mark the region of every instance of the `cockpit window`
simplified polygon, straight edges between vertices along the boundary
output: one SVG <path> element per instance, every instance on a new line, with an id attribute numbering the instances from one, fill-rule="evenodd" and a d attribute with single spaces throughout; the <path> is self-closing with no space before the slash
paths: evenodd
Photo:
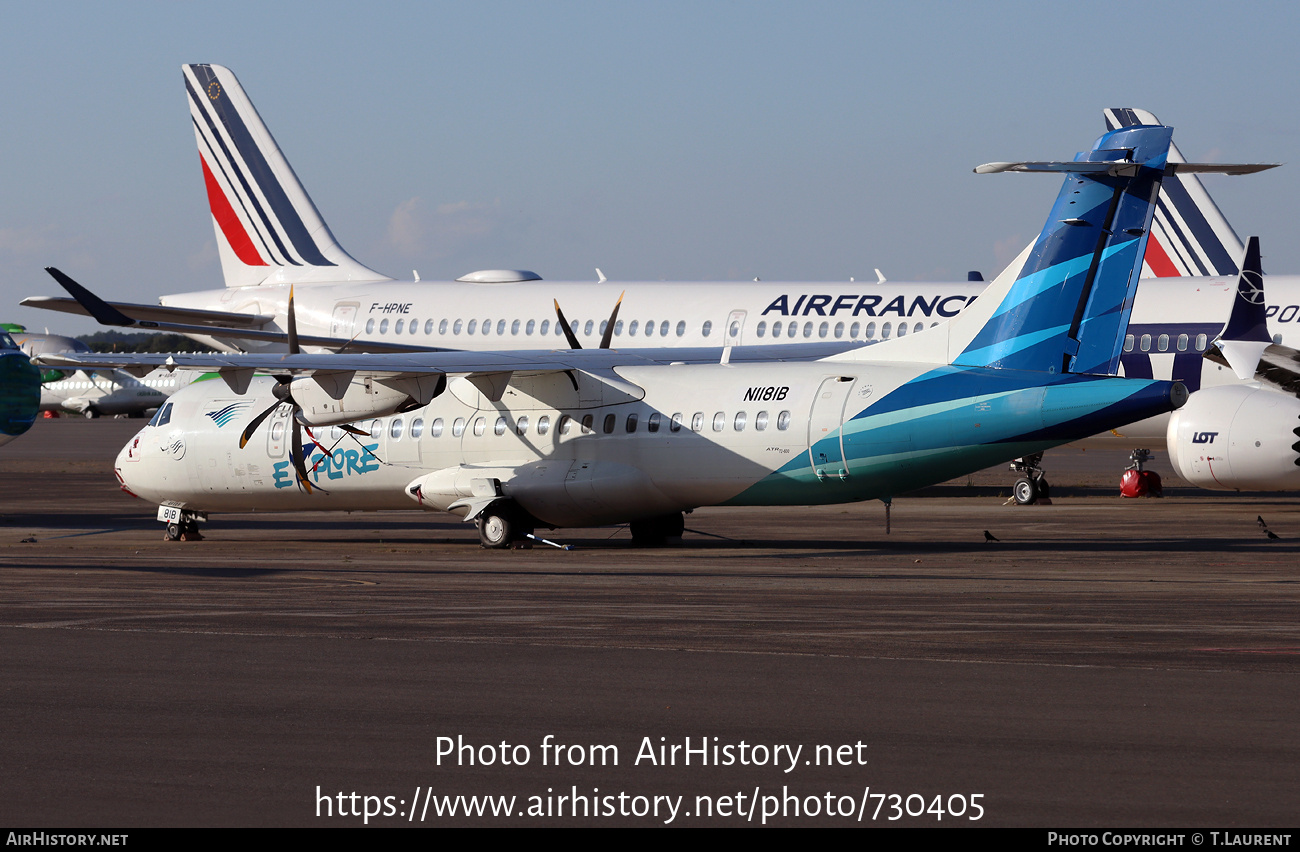
<path id="1" fill-rule="evenodd" d="M 0 333 L 0 349 L 7 350 L 14 350 L 19 348 L 10 335 L 6 333 Z"/>
<path id="2" fill-rule="evenodd" d="M 169 402 L 158 409 L 148 425 L 151 426 L 161 426 L 166 425 L 170 422 L 170 418 L 173 404 Z"/>

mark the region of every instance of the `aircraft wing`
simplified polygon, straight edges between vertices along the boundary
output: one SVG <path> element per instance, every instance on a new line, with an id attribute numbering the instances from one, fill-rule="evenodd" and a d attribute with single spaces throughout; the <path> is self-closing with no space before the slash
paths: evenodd
<path id="1" fill-rule="evenodd" d="M 107 302 L 56 268 L 47 266 L 46 270 L 72 297 L 30 297 L 19 303 L 25 306 L 46 308 L 91 316 L 104 326 L 143 329 L 221 339 L 240 349 L 239 341 L 255 340 L 289 344 L 289 333 L 277 330 L 264 330 L 260 328 L 274 320 L 273 316 L 264 315 Z M 299 334 L 296 341 L 301 345 L 318 346 L 335 351 L 402 352 L 443 351 L 436 348 L 413 344 L 339 338 Z"/>
<path id="2" fill-rule="evenodd" d="M 475 351 L 450 350 L 403 353 L 248 354 L 244 353 L 47 353 L 32 360 L 40 365 L 77 369 L 121 369 L 139 375 L 157 368 L 223 371 L 245 370 L 274 375 L 311 375 L 319 373 L 352 373 L 379 378 L 445 374 L 461 375 L 512 372 L 531 374 L 571 371 L 604 371 L 623 366 L 716 363 L 724 357 L 724 348 L 688 348 Z M 858 346 L 862 343 L 841 342 L 731 347 L 726 363 L 802 361 L 820 359 Z"/>
<path id="3" fill-rule="evenodd" d="M 185 323 L 187 327 L 214 326 L 220 328 L 247 330 L 258 329 L 275 320 L 271 315 L 182 308 L 122 302 L 104 302 L 141 328 L 155 328 L 159 324 Z M 23 299 L 19 304 L 29 307 L 87 316 L 93 316 L 92 312 L 74 298 L 35 296 Z"/>

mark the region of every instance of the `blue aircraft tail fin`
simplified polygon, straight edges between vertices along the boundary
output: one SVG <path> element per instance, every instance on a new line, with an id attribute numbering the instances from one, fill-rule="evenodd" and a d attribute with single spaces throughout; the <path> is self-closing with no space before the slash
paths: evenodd
<path id="1" fill-rule="evenodd" d="M 964 312 L 954 321 L 950 341 L 951 363 L 964 366 L 1113 375 L 1117 371 L 1124 335 L 1142 265 L 1157 196 L 1166 168 L 1172 128 L 1161 126 L 1135 126 L 1109 132 L 1071 162 L 1003 163 L 981 166 L 976 172 L 1020 171 L 1065 173 L 1065 182 L 1041 234 L 1019 264 L 1009 267 L 980 299 L 975 309 Z"/>

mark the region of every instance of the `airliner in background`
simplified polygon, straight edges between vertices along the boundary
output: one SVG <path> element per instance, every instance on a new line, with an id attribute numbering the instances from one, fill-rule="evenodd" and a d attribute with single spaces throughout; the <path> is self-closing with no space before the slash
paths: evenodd
<path id="1" fill-rule="evenodd" d="M 594 346 L 608 333 L 614 347 L 692 347 L 819 342 L 870 343 L 906 336 L 956 315 L 984 289 L 984 281 L 895 284 L 884 279 L 868 282 L 611 282 L 550 282 L 527 270 L 480 270 L 450 282 L 398 281 L 359 264 L 339 245 L 232 72 L 220 65 L 183 65 L 183 75 L 226 286 L 222 289 L 162 296 L 158 305 L 110 303 L 132 327 L 181 332 L 225 352 L 285 351 L 289 292 L 296 287 L 297 325 L 303 347 L 342 351 L 397 352 L 430 349 L 533 349 L 571 345 Z M 1139 289 L 1122 361 L 1126 375 L 1183 380 L 1191 389 L 1230 380 L 1221 367 L 1201 360 L 1233 297 L 1242 244 L 1194 174 L 1175 174 L 1163 185 L 1143 266 L 1146 276 Z M 1269 280 L 1271 327 L 1282 342 L 1300 314 L 1300 278 L 1272 276 Z M 1165 435 L 1163 417 L 1106 437 L 1129 447 L 1158 447 Z M 1105 112 L 1108 129 L 1159 122 L 1149 112 L 1116 108 Z M 23 305 L 85 313 L 73 298 L 26 298 Z M 1033 502 L 1042 471 L 1031 464 L 1020 498 Z M 610 330 L 605 327 L 615 303 L 621 306 Z M 566 309 L 566 334 L 556 308 Z M 1174 147 L 1169 161 L 1184 161 Z"/>
<path id="2" fill-rule="evenodd" d="M 158 369 L 138 378 L 124 371 L 116 370 L 91 371 L 46 369 L 41 371 L 40 411 L 78 414 L 93 420 L 102 415 L 140 417 L 159 406 L 169 395 L 201 374 L 193 371 Z M 0 328 L 9 332 L 15 342 L 29 358 L 60 352 L 91 352 L 90 347 L 77 339 L 48 332 L 30 332 L 24 326 L 16 324 L 0 324 Z"/>

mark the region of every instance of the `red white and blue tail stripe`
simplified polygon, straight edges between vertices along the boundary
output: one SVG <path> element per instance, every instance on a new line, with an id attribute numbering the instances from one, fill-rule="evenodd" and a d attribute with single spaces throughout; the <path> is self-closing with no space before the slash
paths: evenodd
<path id="1" fill-rule="evenodd" d="M 1174 174 L 1166 177 L 1162 185 L 1143 264 L 1142 277 L 1219 276 L 1236 276 L 1239 271 L 1237 263 L 1244 250 L 1244 245 L 1196 176 L 1192 174 Z M 1107 130 L 1143 125 L 1159 125 L 1157 118 L 1146 110 L 1127 108 L 1104 109 Z M 1175 145 L 1170 145 L 1169 163 L 1187 162 Z"/>
<path id="2" fill-rule="evenodd" d="M 305 283 L 382 280 L 386 277 L 356 262 L 338 244 L 231 70 L 217 65 L 197 64 L 182 66 L 212 216 L 227 286 L 253 286 L 264 282 Z"/>

